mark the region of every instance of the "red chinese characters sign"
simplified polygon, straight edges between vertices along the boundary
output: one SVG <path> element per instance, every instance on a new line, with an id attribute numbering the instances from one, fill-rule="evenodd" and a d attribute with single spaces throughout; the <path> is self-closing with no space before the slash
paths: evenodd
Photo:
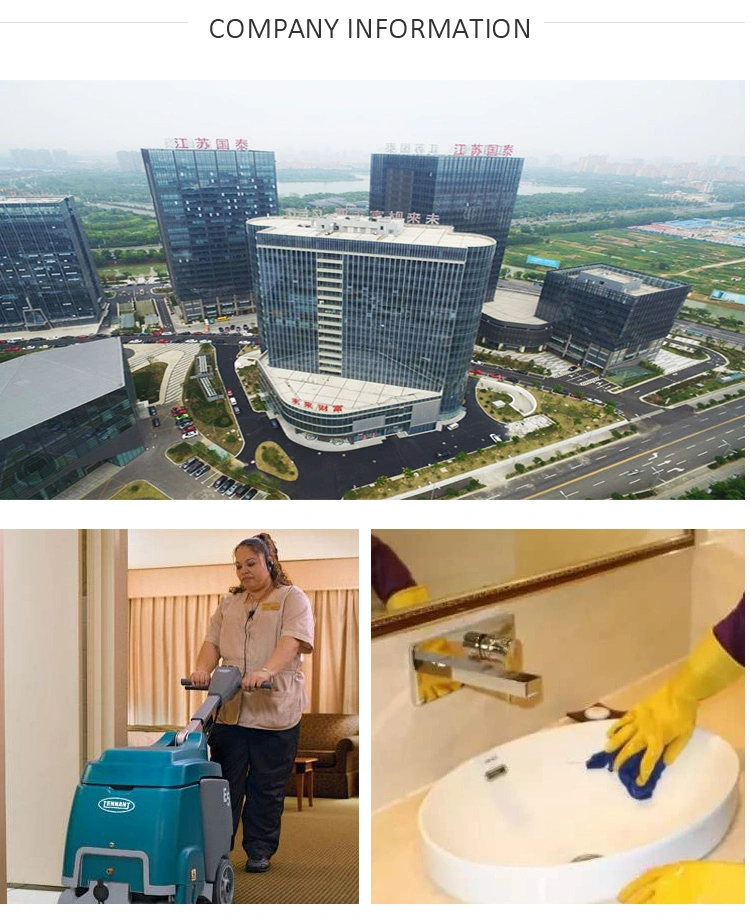
<path id="1" fill-rule="evenodd" d="M 508 144 L 503 145 L 493 144 L 484 145 L 477 143 L 468 144 L 456 143 L 453 150 L 453 156 L 469 156 L 510 157 L 514 155 L 514 145 Z"/>
<path id="2" fill-rule="evenodd" d="M 341 404 L 332 404 L 314 403 L 310 401 L 303 400 L 297 397 L 293 397 L 290 402 L 296 406 L 301 406 L 305 409 L 309 409 L 320 412 L 331 412 L 338 413 L 343 412 L 344 406 Z"/>

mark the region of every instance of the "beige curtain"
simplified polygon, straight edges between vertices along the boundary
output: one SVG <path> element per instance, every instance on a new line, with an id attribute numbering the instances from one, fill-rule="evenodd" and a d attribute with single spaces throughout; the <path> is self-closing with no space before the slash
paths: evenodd
<path id="1" fill-rule="evenodd" d="M 201 695 L 181 689 L 180 678 L 190 674 L 207 631 L 209 620 L 219 601 L 220 594 L 131 598 L 129 614 L 129 726 L 137 727 L 183 726 L 200 703 Z M 354 589 L 308 591 L 316 622 L 316 644 L 314 654 L 303 658 L 311 712 L 358 713 L 358 591 Z"/>
<path id="2" fill-rule="evenodd" d="M 310 704 L 308 712 L 357 714 L 359 705 L 359 663 L 358 659 L 359 643 L 358 617 L 359 609 L 359 593 L 357 589 L 313 590 L 308 592 L 315 618 L 315 648 L 312 656 L 304 656 L 303 667 Z"/>

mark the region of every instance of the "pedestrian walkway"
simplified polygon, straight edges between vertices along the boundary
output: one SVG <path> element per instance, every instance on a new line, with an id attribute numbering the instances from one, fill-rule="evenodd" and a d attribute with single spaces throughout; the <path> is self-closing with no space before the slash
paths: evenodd
<path id="1" fill-rule="evenodd" d="M 664 349 L 660 349 L 653 361 L 658 367 L 662 368 L 666 375 L 685 369 L 704 362 L 706 358 L 694 358 L 673 353 Z"/>

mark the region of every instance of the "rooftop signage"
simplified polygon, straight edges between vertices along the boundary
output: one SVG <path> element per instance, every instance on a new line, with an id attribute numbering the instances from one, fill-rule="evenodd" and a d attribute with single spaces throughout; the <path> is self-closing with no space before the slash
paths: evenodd
<path id="1" fill-rule="evenodd" d="M 514 145 L 506 144 L 454 143 L 452 152 L 452 156 L 468 156 L 509 157 L 514 155 Z M 385 153 L 394 154 L 439 155 L 439 146 L 434 144 L 428 145 L 422 144 L 386 143 L 385 148 Z"/>
<path id="2" fill-rule="evenodd" d="M 186 149 L 207 150 L 211 149 L 220 150 L 249 150 L 249 143 L 247 139 L 242 138 L 238 138 L 231 141 L 227 138 L 220 138 L 212 139 L 204 137 L 195 138 L 176 137 L 165 139 L 164 146 L 169 149 Z"/>

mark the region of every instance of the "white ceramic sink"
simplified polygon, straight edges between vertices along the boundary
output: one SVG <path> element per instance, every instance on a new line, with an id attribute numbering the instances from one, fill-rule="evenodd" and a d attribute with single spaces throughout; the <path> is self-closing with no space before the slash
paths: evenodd
<path id="1" fill-rule="evenodd" d="M 613 901 L 621 888 L 649 867 L 680 860 L 702 858 L 725 836 L 738 805 L 739 758 L 733 748 L 720 737 L 699 728 L 678 760 L 664 771 L 651 800 L 637 801 L 631 798 L 615 774 L 605 770 L 587 770 L 584 763 L 594 752 L 602 750 L 606 730 L 614 721 L 598 721 L 561 727 L 519 738 L 469 760 L 436 783 L 423 801 L 419 815 L 419 827 L 428 875 L 446 892 L 461 901 L 484 903 L 588 903 Z M 490 770 L 497 774 L 491 781 L 485 776 Z"/>

